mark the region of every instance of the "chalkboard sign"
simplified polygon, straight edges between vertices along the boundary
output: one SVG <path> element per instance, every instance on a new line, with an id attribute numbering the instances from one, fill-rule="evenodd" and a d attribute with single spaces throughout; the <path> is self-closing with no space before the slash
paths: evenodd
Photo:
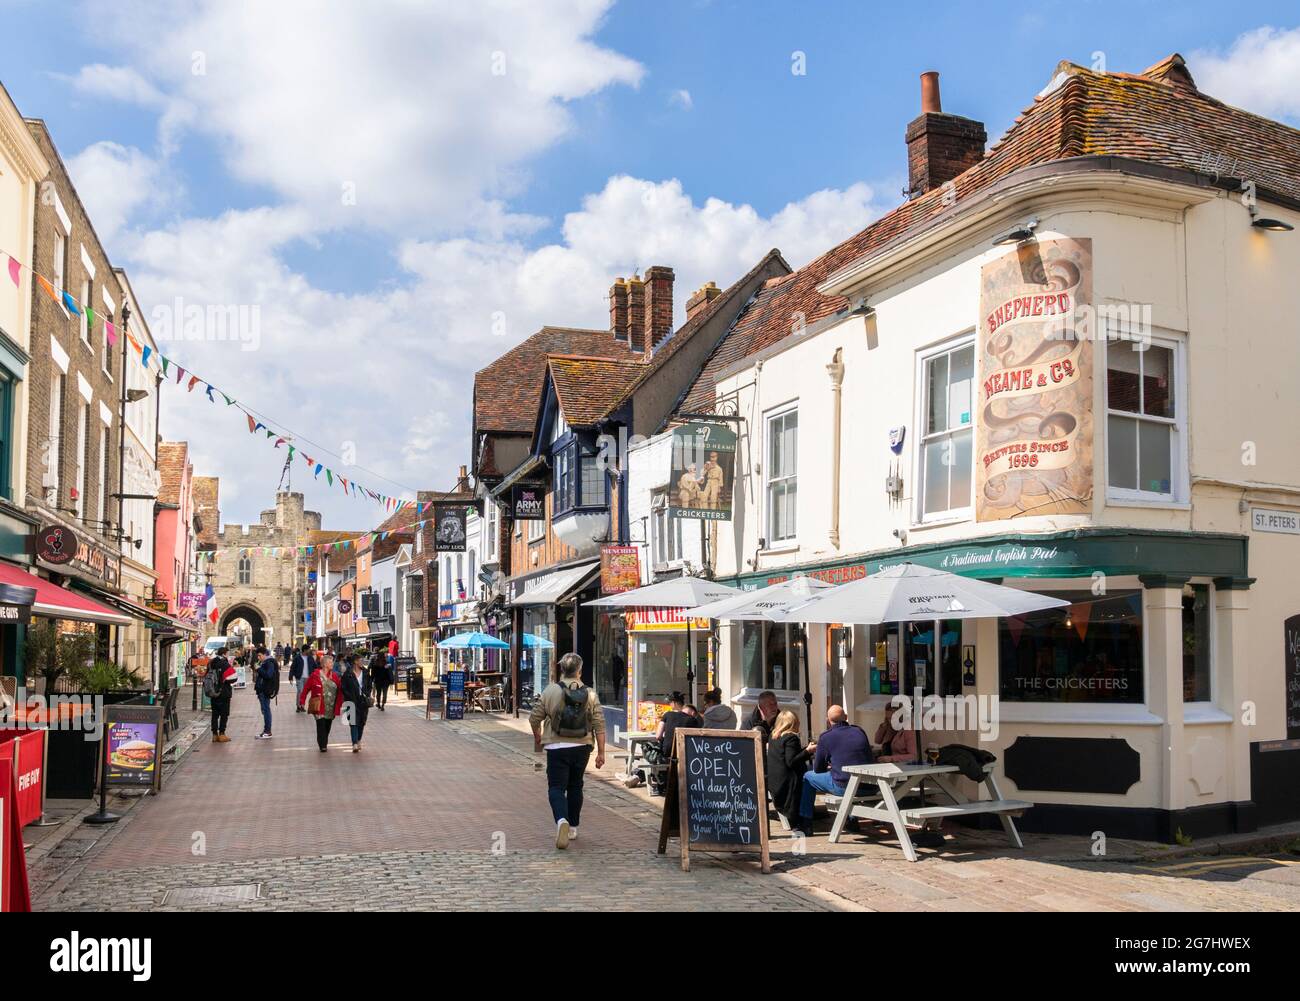
<path id="1" fill-rule="evenodd" d="M 443 696 L 443 692 L 441 686 L 435 683 L 431 683 L 427 691 L 426 710 L 426 720 L 430 719 L 435 711 L 441 713 L 444 705 Z"/>
<path id="2" fill-rule="evenodd" d="M 1284 677 L 1286 688 L 1285 705 L 1287 732 L 1287 739 L 1300 739 L 1300 613 L 1284 621 Z"/>
<path id="3" fill-rule="evenodd" d="M 762 757 L 762 735 L 755 731 L 708 729 L 678 729 L 675 733 L 675 754 L 669 768 L 658 852 L 664 854 L 670 836 L 680 838 L 682 869 L 689 872 L 689 851 L 759 853 L 763 872 L 770 872 L 767 797 Z"/>

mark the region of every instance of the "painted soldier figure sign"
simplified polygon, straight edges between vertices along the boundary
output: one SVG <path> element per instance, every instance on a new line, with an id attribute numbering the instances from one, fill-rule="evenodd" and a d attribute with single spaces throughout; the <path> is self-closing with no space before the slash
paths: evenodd
<path id="1" fill-rule="evenodd" d="M 978 369 L 975 474 L 976 519 L 981 522 L 1036 515 L 1089 513 L 1093 497 L 1092 328 L 1090 322 L 1092 263 L 1091 239 L 1029 241 L 981 268 L 980 328 L 977 334 Z"/>
<path id="2" fill-rule="evenodd" d="M 670 517 L 710 520 L 730 520 L 734 482 L 734 465 L 737 437 L 735 431 L 726 425 L 700 422 L 691 422 L 673 429 L 672 458 L 668 498 L 668 512 Z"/>

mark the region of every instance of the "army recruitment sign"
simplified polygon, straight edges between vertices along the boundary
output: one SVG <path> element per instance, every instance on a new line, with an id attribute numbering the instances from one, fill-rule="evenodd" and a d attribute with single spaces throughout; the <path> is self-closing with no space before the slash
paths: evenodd
<path id="1" fill-rule="evenodd" d="M 735 431 L 726 425 L 702 422 L 691 422 L 673 429 L 672 459 L 668 499 L 668 512 L 670 517 L 723 521 L 731 518 L 737 436 Z"/>
<path id="2" fill-rule="evenodd" d="M 1030 241 L 983 266 L 981 273 L 980 330 L 977 336 L 978 361 L 975 482 L 977 521 L 989 521 L 1033 515 L 1089 513 L 1093 497 L 1092 326 L 1078 321 L 1088 313 L 1078 309 L 1091 304 L 1092 258 L 1091 239 Z"/>

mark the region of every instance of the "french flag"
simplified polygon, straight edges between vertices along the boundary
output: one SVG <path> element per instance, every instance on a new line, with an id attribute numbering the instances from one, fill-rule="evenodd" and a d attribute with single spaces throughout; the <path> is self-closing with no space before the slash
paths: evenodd
<path id="1" fill-rule="evenodd" d="M 219 614 L 213 586 L 208 584 L 205 590 L 205 614 L 207 619 L 214 625 L 218 622 Z"/>

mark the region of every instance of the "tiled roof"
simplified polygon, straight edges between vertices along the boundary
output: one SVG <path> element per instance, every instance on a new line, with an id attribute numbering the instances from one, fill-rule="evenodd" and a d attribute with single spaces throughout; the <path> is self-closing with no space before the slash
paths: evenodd
<path id="1" fill-rule="evenodd" d="M 158 445 L 157 458 L 160 481 L 158 501 L 166 504 L 179 505 L 182 485 L 188 460 L 188 446 L 186 442 L 163 442 Z"/>
<path id="2" fill-rule="evenodd" d="M 640 361 L 611 359 L 576 355 L 549 355 L 548 360 L 549 371 L 565 420 L 573 427 L 588 427 L 596 423 L 612 409 L 613 404 L 624 396 L 629 386 L 644 366 Z"/>
<path id="3" fill-rule="evenodd" d="M 1069 158 L 1113 155 L 1177 169 L 1248 177 L 1260 187 L 1300 201 L 1300 131 L 1225 104 L 1198 91 L 1180 55 L 1173 54 L 1140 74 L 1101 73 L 1066 62 L 1059 64 L 1051 82 L 979 162 L 954 179 L 956 205 L 1023 168 Z M 770 280 L 715 351 L 676 412 L 681 413 L 712 410 L 717 375 L 734 362 L 765 349 L 791 333 L 797 316 L 808 326 L 846 307 L 845 298 L 818 294 L 817 287 L 833 274 L 946 211 L 952 202 L 940 187 L 900 206 L 788 277 Z"/>
<path id="4" fill-rule="evenodd" d="M 553 327 L 545 327 L 478 372 L 475 377 L 475 428 L 479 432 L 531 433 L 535 422 L 547 365 L 546 360 L 549 354 L 565 354 L 612 359 L 641 360 L 641 355 L 616 339 L 610 331 Z"/>

